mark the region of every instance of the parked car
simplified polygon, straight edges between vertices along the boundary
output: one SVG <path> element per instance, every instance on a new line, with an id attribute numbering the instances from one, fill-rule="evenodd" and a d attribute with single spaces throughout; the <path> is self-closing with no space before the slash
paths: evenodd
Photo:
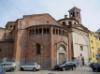
<path id="1" fill-rule="evenodd" d="M 54 70 L 62 71 L 67 70 L 73 70 L 75 66 L 76 65 L 71 62 L 64 62 L 66 63 L 56 65 L 54 68 Z"/>
<path id="2" fill-rule="evenodd" d="M 8 61 L 1 63 L 3 67 L 5 70 L 6 71 L 14 71 L 16 68 L 16 63 L 14 62 L 6 62 Z"/>
<path id="3" fill-rule="evenodd" d="M 5 73 L 4 69 L 2 65 L 0 65 L 0 74 L 5 74 Z"/>
<path id="4" fill-rule="evenodd" d="M 69 63 L 73 65 L 74 68 L 76 68 L 78 64 L 77 61 L 70 61 Z"/>
<path id="5" fill-rule="evenodd" d="M 100 63 L 92 63 L 88 66 L 90 66 L 94 72 L 100 72 Z"/>
<path id="6" fill-rule="evenodd" d="M 20 69 L 21 71 L 25 70 L 29 70 L 38 71 L 40 70 L 40 65 L 36 63 L 32 63 L 34 64 L 24 64 L 20 65 Z"/>

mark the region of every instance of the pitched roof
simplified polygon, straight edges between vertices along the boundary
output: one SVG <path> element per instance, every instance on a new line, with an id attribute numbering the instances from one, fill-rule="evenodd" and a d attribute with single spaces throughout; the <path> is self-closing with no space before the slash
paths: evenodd
<path id="1" fill-rule="evenodd" d="M 69 10 L 69 12 L 73 10 L 80 10 L 78 11 L 82 10 L 75 6 Z"/>
<path id="2" fill-rule="evenodd" d="M 42 14 L 37 14 L 29 15 L 25 15 L 23 18 L 25 23 L 31 25 L 29 24 L 36 25 L 47 24 L 58 25 L 58 23 L 50 14 L 46 13 Z"/>

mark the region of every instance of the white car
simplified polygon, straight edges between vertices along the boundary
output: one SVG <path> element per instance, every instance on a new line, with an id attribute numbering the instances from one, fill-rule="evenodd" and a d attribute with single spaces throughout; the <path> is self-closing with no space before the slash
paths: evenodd
<path id="1" fill-rule="evenodd" d="M 5 70 L 6 71 L 14 71 L 16 68 L 16 63 L 14 62 L 5 62 L 1 63 L 1 64 Z"/>
<path id="2" fill-rule="evenodd" d="M 36 63 L 32 64 L 24 64 L 20 65 L 20 69 L 21 71 L 25 70 L 29 70 L 38 71 L 40 70 L 40 65 Z"/>

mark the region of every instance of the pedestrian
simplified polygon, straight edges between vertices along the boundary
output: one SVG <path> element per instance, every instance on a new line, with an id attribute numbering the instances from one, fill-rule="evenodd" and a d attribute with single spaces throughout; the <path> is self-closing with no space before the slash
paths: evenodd
<path id="1" fill-rule="evenodd" d="M 85 65 L 84 61 L 84 57 L 81 58 L 82 64 L 83 67 Z"/>
<path id="2" fill-rule="evenodd" d="M 77 63 L 80 67 L 81 65 L 81 61 L 79 55 L 77 58 Z"/>

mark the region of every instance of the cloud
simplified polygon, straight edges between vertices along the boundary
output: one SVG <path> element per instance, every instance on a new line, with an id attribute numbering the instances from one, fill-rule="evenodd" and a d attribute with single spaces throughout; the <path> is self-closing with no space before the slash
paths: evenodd
<path id="1" fill-rule="evenodd" d="M 100 23 L 99 19 L 100 13 L 99 15 L 100 11 L 100 7 L 99 9 L 100 5 L 99 6 L 100 1 L 98 0 L 7 0 L 9 1 L 4 0 L 0 0 L 0 26 L 4 26 L 5 25 L 7 21 L 14 20 L 18 19 L 16 18 L 20 18 L 24 15 L 32 14 L 41 13 L 50 13 L 55 19 L 59 19 L 64 17 L 65 14 L 68 14 L 68 10 L 74 6 L 76 6 L 80 8 L 81 8 L 82 20 L 83 24 L 91 30 L 95 31 L 96 30 L 99 28 L 100 28 L 99 22 Z"/>
<path id="2" fill-rule="evenodd" d="M 90 30 L 95 31 L 99 28 L 100 28 L 99 22 L 100 24 L 99 19 L 100 14 L 98 13 L 100 13 L 99 4 L 98 0 L 42 0 L 41 3 L 42 4 L 46 7 L 47 7 L 49 13 L 50 13 L 57 19 L 62 18 L 65 14 L 69 14 L 68 13 L 67 11 L 74 6 L 76 6 L 80 8 L 81 8 L 82 21 L 83 25 L 84 25 L 90 29 Z"/>

